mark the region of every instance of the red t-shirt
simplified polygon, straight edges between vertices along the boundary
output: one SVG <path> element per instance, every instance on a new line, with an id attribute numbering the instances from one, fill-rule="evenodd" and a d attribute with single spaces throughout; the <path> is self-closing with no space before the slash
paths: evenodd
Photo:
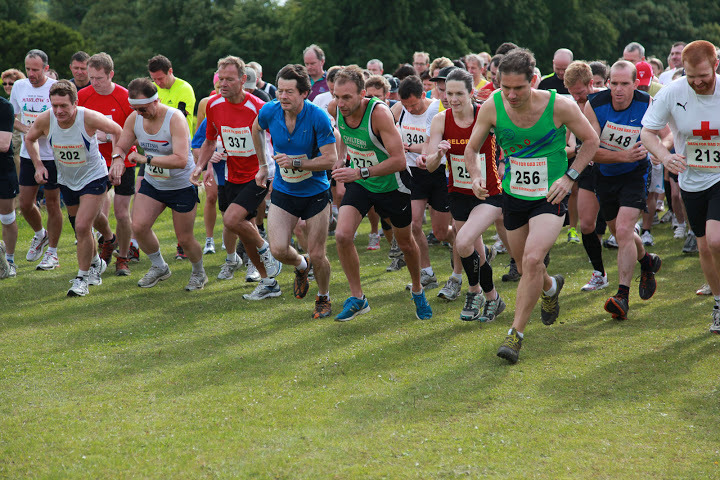
<path id="1" fill-rule="evenodd" d="M 216 140 L 218 136 L 221 137 L 223 146 L 228 155 L 227 160 L 227 181 L 236 184 L 243 184 L 254 180 L 259 168 L 258 161 L 251 135 L 251 128 L 265 102 L 249 93 L 245 93 L 245 98 L 240 104 L 234 104 L 228 101 L 220 95 L 212 96 L 207 103 L 206 112 L 207 119 L 206 138 L 210 140 Z"/>
<path id="2" fill-rule="evenodd" d="M 127 118 L 132 112 L 128 99 L 128 90 L 121 86 L 116 84 L 111 94 L 107 95 L 99 95 L 91 85 L 87 86 L 78 92 L 78 105 L 98 112 L 113 120 L 123 128 Z M 112 142 L 99 143 L 99 148 L 100 152 L 105 159 L 108 167 L 111 163 L 112 147 Z M 125 160 L 125 166 L 130 167 L 135 165 Z"/>
<path id="3" fill-rule="evenodd" d="M 475 118 L 470 126 L 466 128 L 461 128 L 455 123 L 451 108 L 445 111 L 444 139 L 450 143 L 451 147 L 447 155 L 450 173 L 448 191 L 461 193 L 473 196 L 471 179 L 465 165 L 464 152 L 473 129 L 480 107 L 475 107 Z M 486 188 L 491 196 L 501 193 L 501 185 L 495 160 L 497 148 L 494 134 L 489 134 L 479 152 L 481 163 L 485 165 Z"/>

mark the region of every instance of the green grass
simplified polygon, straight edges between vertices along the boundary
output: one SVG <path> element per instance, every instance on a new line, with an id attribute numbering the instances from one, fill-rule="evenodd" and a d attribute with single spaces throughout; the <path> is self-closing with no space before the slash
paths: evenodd
<path id="1" fill-rule="evenodd" d="M 518 365 L 511 366 L 494 355 L 512 320 L 516 285 L 498 281 L 508 262 L 507 255 L 497 257 L 494 278 L 509 307 L 494 324 L 460 322 L 461 300 L 446 304 L 429 293 L 434 319 L 417 321 L 406 286 L 407 270 L 386 274 L 387 244 L 378 252 L 365 251 L 367 223 L 358 235 L 363 283 L 373 311 L 348 323 L 310 320 L 315 284 L 305 300 L 293 299 L 291 268 L 279 275 L 283 297 L 252 303 L 241 298 L 255 286 L 238 279 L 226 283 L 214 280 L 225 255 L 204 256 L 211 281 L 203 292 L 183 292 L 191 269 L 188 263 L 171 260 L 175 242 L 167 212 L 156 229 L 174 276 L 150 290 L 135 287 L 150 264 L 144 255 L 130 278 L 113 277 L 111 269 L 85 299 L 64 296 L 77 267 L 69 224 L 60 243 L 60 270 L 41 273 L 23 258 L 31 233 L 22 219 L 18 254 L 18 278 L 0 282 L 0 478 L 254 478 L 304 479 L 409 478 L 720 478 L 720 426 L 717 360 L 720 338 L 707 333 L 713 299 L 693 295 L 702 282 L 697 256 L 683 256 L 667 225 L 655 227 L 656 251 L 664 258 L 656 296 L 646 303 L 638 299 L 636 282 L 632 282 L 630 320 L 613 322 L 601 307 L 617 286 L 614 251 L 604 250 L 612 287 L 592 294 L 579 291 L 592 272 L 581 245 L 568 245 L 561 236 L 552 251 L 551 272 L 566 275 L 558 324 L 544 327 L 535 308 Z M 336 314 L 349 292 L 332 239 L 327 246 L 333 269 L 331 291 Z M 434 266 L 441 281 L 450 274 L 448 249 L 430 247 Z M 203 223 L 199 217 L 195 228 L 200 238 Z"/>

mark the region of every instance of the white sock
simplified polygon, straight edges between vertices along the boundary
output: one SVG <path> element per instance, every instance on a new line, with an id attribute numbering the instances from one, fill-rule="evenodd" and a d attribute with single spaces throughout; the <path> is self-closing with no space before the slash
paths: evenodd
<path id="1" fill-rule="evenodd" d="M 434 274 L 432 267 L 425 267 L 427 268 L 422 268 L 421 271 L 426 273 L 427 274 L 431 276 Z"/>
<path id="2" fill-rule="evenodd" d="M 131 245 L 137 248 L 139 248 L 139 245 L 136 239 L 131 239 Z"/>
<path id="3" fill-rule="evenodd" d="M 715 296 L 714 299 L 715 301 L 716 307 L 720 308 L 720 296 Z"/>
<path id="4" fill-rule="evenodd" d="M 206 237 L 206 244 L 209 241 L 213 243 L 214 243 L 214 237 Z"/>
<path id="5" fill-rule="evenodd" d="M 524 334 L 518 331 L 516 331 L 517 334 L 521 340 L 524 336 Z M 513 329 L 512 328 L 508 331 L 508 335 L 510 335 L 511 334 Z"/>
<path id="6" fill-rule="evenodd" d="M 161 268 L 165 267 L 167 265 L 163 258 L 161 253 L 159 249 L 157 252 L 150 254 L 147 255 L 148 257 L 151 261 L 152 265 L 156 267 Z"/>
<path id="7" fill-rule="evenodd" d="M 269 245 L 267 241 L 263 241 L 263 245 L 262 246 L 257 248 L 257 250 L 259 253 L 263 253 L 268 247 L 269 249 Z"/>
<path id="8" fill-rule="evenodd" d="M 100 263 L 100 258 L 97 252 L 91 261 L 91 265 L 96 266 L 98 266 Z"/>
<path id="9" fill-rule="evenodd" d="M 78 270 L 78 274 L 77 277 L 79 277 L 83 279 L 87 279 L 89 275 L 89 271 Z"/>
<path id="10" fill-rule="evenodd" d="M 453 272 L 451 276 L 453 278 L 457 280 L 458 282 L 462 283 L 462 275 L 461 273 L 457 273 Z"/>
<path id="11" fill-rule="evenodd" d="M 39 229 L 41 230 L 35 232 L 35 237 L 40 240 L 41 239 L 45 236 L 46 232 L 47 231 L 43 228 Z"/>
<path id="12" fill-rule="evenodd" d="M 543 293 L 547 296 L 553 296 L 556 292 L 557 287 L 557 283 L 554 277 L 550 277 L 551 279 L 552 284 L 550 289 L 546 291 L 543 290 Z"/>
<path id="13" fill-rule="evenodd" d="M 201 258 L 198 262 L 192 263 L 192 273 L 194 274 L 198 274 L 204 271 L 202 256 Z"/>
<path id="14" fill-rule="evenodd" d="M 237 254 L 234 250 L 232 253 L 228 253 L 226 258 L 226 262 L 227 261 L 231 263 L 235 263 L 239 261 L 239 259 Z"/>
<path id="15" fill-rule="evenodd" d="M 48 247 L 47 252 L 53 254 L 53 255 L 57 255 L 57 247 Z"/>
<path id="16" fill-rule="evenodd" d="M 308 265 L 306 260 L 304 256 L 301 256 L 301 263 L 297 266 L 298 271 L 303 271 L 307 269 Z"/>
<path id="17" fill-rule="evenodd" d="M 318 291 L 318 296 L 329 300 L 329 292 L 325 293 L 319 293 Z"/>

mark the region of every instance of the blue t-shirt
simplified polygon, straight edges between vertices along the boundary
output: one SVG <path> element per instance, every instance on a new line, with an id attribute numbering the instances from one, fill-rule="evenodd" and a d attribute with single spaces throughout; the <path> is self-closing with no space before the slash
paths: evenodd
<path id="1" fill-rule="evenodd" d="M 207 119 L 203 119 L 192 139 L 191 144 L 191 149 L 197 149 L 201 148 L 206 136 Z M 226 177 L 226 161 L 222 161 L 217 163 L 211 163 L 216 174 L 218 186 L 224 186 Z"/>
<path id="2" fill-rule="evenodd" d="M 600 140 L 600 148 L 616 151 L 626 150 L 632 147 L 640 140 L 639 136 L 642 125 L 641 121 L 649 106 L 650 96 L 646 93 L 639 90 L 635 90 L 632 102 L 629 107 L 621 111 L 616 111 L 612 105 L 611 91 L 607 89 L 588 96 L 589 101 L 596 115 L 601 131 Z M 630 172 L 640 168 L 647 170 L 649 163 L 649 157 L 641 161 L 629 163 L 595 163 L 593 167 L 605 176 L 615 176 Z"/>
<path id="3" fill-rule="evenodd" d="M 296 124 L 293 133 L 289 133 L 285 120 L 284 113 L 278 100 L 273 100 L 262 107 L 258 116 L 258 123 L 261 128 L 270 132 L 272 139 L 275 154 L 283 153 L 289 156 L 299 156 L 303 155 L 310 159 L 320 156 L 320 148 L 326 145 L 336 143 L 334 131 L 327 114 L 318 106 L 306 100 L 296 120 Z M 286 194 L 299 197 L 310 197 L 330 189 L 330 183 L 325 171 L 299 171 L 277 167 L 275 173 L 273 189 Z"/>

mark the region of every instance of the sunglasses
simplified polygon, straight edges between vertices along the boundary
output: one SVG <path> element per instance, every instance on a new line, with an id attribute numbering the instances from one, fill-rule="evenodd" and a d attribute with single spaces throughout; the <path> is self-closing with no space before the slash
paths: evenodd
<path id="1" fill-rule="evenodd" d="M 14 84 L 14 82 L 3 82 L 2 85 L 5 86 L 13 86 Z"/>

